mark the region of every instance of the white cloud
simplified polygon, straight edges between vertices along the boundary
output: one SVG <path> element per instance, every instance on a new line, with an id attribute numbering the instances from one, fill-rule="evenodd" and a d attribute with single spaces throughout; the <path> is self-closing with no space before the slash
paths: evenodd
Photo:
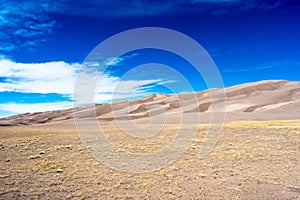
<path id="1" fill-rule="evenodd" d="M 0 76 L 5 78 L 5 82 L 0 82 L 0 92 L 7 92 L 36 93 L 40 93 L 44 94 L 55 93 L 71 97 L 74 92 L 74 88 L 76 81 L 76 79 L 82 69 L 82 65 L 75 63 L 71 64 L 60 61 L 61 62 L 33 63 L 30 64 L 26 63 L 18 63 L 4 58 L 0 60 Z M 94 102 L 98 103 L 105 102 L 110 102 L 114 100 L 128 99 L 134 97 L 138 94 L 138 97 L 149 94 L 149 86 L 143 88 L 143 86 L 162 82 L 163 80 L 154 79 L 144 80 L 122 80 L 122 77 L 118 77 L 107 74 L 103 74 L 100 72 L 96 73 L 92 70 L 85 74 L 86 77 L 82 80 L 81 85 L 84 85 L 83 90 L 90 86 L 92 89 L 98 81 L 98 84 L 94 94 Z M 118 63 L 132 57 L 130 56 L 118 58 Z M 34 110 L 34 104 L 27 104 L 32 106 L 28 106 L 21 104 L 28 108 L 28 110 Z M 37 104 L 38 111 L 45 104 Z M 1 104 L 2 108 L 12 104 Z"/>
<path id="2" fill-rule="evenodd" d="M 38 112 L 55 110 L 59 110 L 72 107 L 72 102 L 56 102 L 54 103 L 41 103 L 27 104 L 9 103 L 4 104 L 0 104 L 0 110 L 15 113 L 24 113 L 31 112 L 29 113 Z"/>
<path id="3" fill-rule="evenodd" d="M 68 94 L 72 94 L 76 76 L 80 69 L 80 65 L 76 63 L 74 64 L 70 64 L 63 62 L 58 62 L 36 63 L 31 64 L 17 63 L 3 58 L 0 62 L 0 77 L 6 77 L 6 82 L 0 83 L 0 92 L 11 91 L 27 93 L 49 93 Z"/>

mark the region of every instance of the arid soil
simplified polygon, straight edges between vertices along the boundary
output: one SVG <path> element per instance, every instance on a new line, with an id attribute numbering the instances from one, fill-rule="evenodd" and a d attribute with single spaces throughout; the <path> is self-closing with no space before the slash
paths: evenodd
<path id="1" fill-rule="evenodd" d="M 114 170 L 98 162 L 84 147 L 74 127 L 62 123 L 57 125 L 0 126 L 0 199 L 299 199 L 300 195 L 300 120 L 295 120 L 283 121 L 266 121 L 230 122 L 225 124 L 223 131 L 215 147 L 208 156 L 203 159 L 198 158 L 208 125 L 201 125 L 198 129 L 197 134 L 188 150 L 177 160 L 163 169 L 148 173 L 134 174 Z M 121 134 L 117 127 L 110 125 L 104 127 L 105 134 L 116 146 L 138 152 L 152 151 L 167 143 L 180 126 L 175 124 L 169 124 L 159 136 L 144 140 L 131 138 Z"/>

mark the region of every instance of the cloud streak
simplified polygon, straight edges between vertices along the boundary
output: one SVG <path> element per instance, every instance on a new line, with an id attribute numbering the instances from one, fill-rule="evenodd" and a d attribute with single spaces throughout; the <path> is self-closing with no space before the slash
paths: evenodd
<path id="1" fill-rule="evenodd" d="M 206 12 L 214 14 L 218 13 L 219 8 L 224 11 L 227 7 L 232 13 L 232 6 L 236 6 L 233 10 L 245 10 L 255 8 L 267 9 L 271 9 L 278 6 L 283 2 L 280 0 L 276 0 L 271 2 L 267 2 L 262 0 L 170 0 L 164 1 L 142 0 L 132 0 L 124 1 L 120 0 L 112 1 L 98 0 L 100 1 L 90 0 L 78 0 L 73 2 L 71 6 L 65 8 L 65 9 L 74 12 L 65 12 L 74 15 L 104 16 L 116 17 L 139 16 L 168 15 L 179 14 L 177 13 L 188 12 L 193 13 Z"/>
<path id="2" fill-rule="evenodd" d="M 117 66 L 124 61 L 138 55 L 139 54 L 135 53 L 127 56 L 118 57 L 114 57 L 106 59 L 103 63 L 101 63 L 102 66 L 103 64 L 103 67 L 112 66 Z M 95 66 L 99 66 L 101 64 L 97 64 L 99 65 L 95 65 Z"/>

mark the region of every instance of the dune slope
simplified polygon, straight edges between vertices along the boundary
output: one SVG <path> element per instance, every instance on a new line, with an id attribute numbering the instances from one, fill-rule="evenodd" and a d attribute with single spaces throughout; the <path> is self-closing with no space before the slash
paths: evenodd
<path id="1" fill-rule="evenodd" d="M 269 120 L 300 119 L 300 82 L 291 82 L 283 80 L 268 80 L 266 81 L 253 82 L 220 89 L 212 89 L 200 92 L 188 94 L 169 95 L 165 94 L 154 94 L 138 99 L 130 101 L 122 101 L 109 104 L 99 104 L 62 110 L 33 113 L 27 113 L 0 119 L 0 126 L 40 124 L 45 124 L 53 122 L 60 122 L 69 121 L 74 118 L 73 112 L 79 118 L 96 118 L 100 121 L 127 120 L 136 120 L 142 122 L 150 117 L 158 117 L 167 116 L 169 123 L 178 123 L 178 117 L 183 116 L 193 118 L 196 116 L 201 116 L 201 121 L 208 122 L 212 113 L 226 113 L 225 121 L 246 120 Z M 226 103 L 225 107 L 222 105 Z"/>

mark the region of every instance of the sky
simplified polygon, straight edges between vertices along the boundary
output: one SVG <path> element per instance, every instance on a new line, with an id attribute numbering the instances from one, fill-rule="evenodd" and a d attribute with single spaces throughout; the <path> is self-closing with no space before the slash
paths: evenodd
<path id="1" fill-rule="evenodd" d="M 101 55 L 101 63 L 98 59 L 93 63 L 85 62 L 95 47 L 107 39 L 121 32 L 142 27 L 160 27 L 174 30 L 186 35 L 199 43 L 213 60 L 222 78 L 225 87 L 238 84 L 263 80 L 282 79 L 299 82 L 300 56 L 300 2 L 295 0 L 169 0 L 162 1 L 154 0 L 112 0 L 108 1 L 102 0 L 29 0 L 25 1 L 17 0 L 1 0 L 0 5 L 0 118 L 21 113 L 60 109 L 72 107 L 74 98 L 74 89 L 78 75 L 90 64 L 88 78 L 97 82 L 97 87 L 94 92 L 94 103 L 106 103 L 118 100 L 136 98 L 159 92 L 168 93 L 182 93 L 205 90 L 210 87 L 206 84 L 205 78 L 194 69 L 190 62 L 174 53 L 165 50 L 148 48 L 135 50 L 118 57 L 107 57 Z M 122 46 L 122 42 L 113 47 Z M 185 44 L 175 44 L 180 46 Z"/>

